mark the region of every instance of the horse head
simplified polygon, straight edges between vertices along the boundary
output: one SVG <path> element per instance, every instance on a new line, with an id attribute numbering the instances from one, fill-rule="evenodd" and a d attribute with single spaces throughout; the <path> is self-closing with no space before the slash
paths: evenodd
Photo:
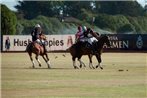
<path id="1" fill-rule="evenodd" d="M 104 36 L 104 41 L 109 48 L 111 46 L 110 43 L 108 36 L 104 35 L 103 38 Z"/>
<path id="2" fill-rule="evenodd" d="M 105 42 L 108 47 L 112 46 L 110 44 L 110 40 L 109 42 L 108 36 L 104 35 L 103 37 L 102 35 L 97 43 L 97 47 L 102 49 L 104 44 L 105 44 Z"/>

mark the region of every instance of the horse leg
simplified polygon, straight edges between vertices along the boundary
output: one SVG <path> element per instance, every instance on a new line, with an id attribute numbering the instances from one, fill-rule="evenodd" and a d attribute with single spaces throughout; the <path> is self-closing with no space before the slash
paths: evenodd
<path id="1" fill-rule="evenodd" d="M 47 54 L 48 53 L 45 54 L 47 59 L 48 68 L 52 68 L 49 66 L 51 65 L 50 62 L 49 58 Z"/>
<path id="2" fill-rule="evenodd" d="M 102 62 L 101 58 L 101 54 L 97 54 L 99 55 L 96 55 L 96 57 L 98 61 L 98 66 L 97 64 L 96 68 L 100 67 L 100 69 L 104 69 L 103 68 L 100 64 Z"/>
<path id="3" fill-rule="evenodd" d="M 86 66 L 84 63 L 84 62 L 81 61 L 81 57 L 83 56 L 79 56 L 78 59 L 78 60 L 80 63 L 80 67 L 81 69 L 83 64 L 84 66 L 85 68 Z"/>
<path id="4" fill-rule="evenodd" d="M 81 69 L 83 64 L 84 66 L 85 67 L 87 66 L 83 63 L 85 62 L 80 61 L 82 60 L 78 58 L 78 60 L 80 63 L 80 67 Z"/>
<path id="5" fill-rule="evenodd" d="M 92 63 L 92 55 L 89 54 L 88 56 L 89 58 L 89 62 L 90 60 L 89 65 L 90 69 L 93 69 L 91 68 L 95 69 Z"/>
<path id="6" fill-rule="evenodd" d="M 47 64 L 49 69 L 51 68 L 50 65 L 51 65 L 47 54 L 45 54 L 46 56 L 46 59 L 43 54 L 42 56 L 43 58 Z"/>
<path id="7" fill-rule="evenodd" d="M 32 67 L 35 68 L 35 63 L 32 57 L 32 53 L 28 53 L 31 61 L 33 65 Z"/>
<path id="8" fill-rule="evenodd" d="M 35 57 L 37 61 L 38 62 L 40 67 L 41 67 L 41 63 L 39 59 L 37 54 L 36 53 L 36 57 Z"/>
<path id="9" fill-rule="evenodd" d="M 79 69 L 76 65 L 76 57 L 72 57 L 72 58 L 74 69 Z"/>

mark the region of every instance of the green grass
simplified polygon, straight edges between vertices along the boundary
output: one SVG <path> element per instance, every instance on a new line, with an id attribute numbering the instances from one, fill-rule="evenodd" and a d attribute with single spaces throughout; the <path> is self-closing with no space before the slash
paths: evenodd
<path id="1" fill-rule="evenodd" d="M 25 53 L 2 53 L 2 62 L 1 66 L 2 76 L 2 90 L 1 88 L 2 94 L 2 98 L 147 98 L 147 76 L 146 72 L 147 68 L 146 59 L 147 59 L 147 55 L 142 53 L 104 53 L 102 56 L 104 70 L 96 69 L 90 69 L 88 66 L 88 57 L 86 56 L 82 57 L 82 61 L 83 60 L 87 66 L 86 68 L 78 69 L 77 70 L 73 69 L 71 57 L 69 54 L 66 54 L 66 58 L 63 57 L 61 53 L 54 54 L 48 53 L 51 60 L 52 65 L 52 69 L 47 69 L 47 66 L 41 57 L 40 57 L 42 64 L 41 69 L 37 64 L 35 69 L 31 68 L 32 64 L 27 54 Z M 98 64 L 94 56 L 93 63 Z M 54 55 L 57 55 L 58 57 L 56 60 Z M 117 71 L 120 69 L 125 71 Z"/>

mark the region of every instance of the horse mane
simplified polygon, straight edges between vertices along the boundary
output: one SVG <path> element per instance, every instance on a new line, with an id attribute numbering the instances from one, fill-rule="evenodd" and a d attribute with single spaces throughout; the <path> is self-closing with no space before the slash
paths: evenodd
<path id="1" fill-rule="evenodd" d="M 97 46 L 96 47 L 100 50 L 102 50 L 103 46 L 106 41 L 108 37 L 106 35 L 102 35 L 104 36 L 101 36 L 97 43 Z"/>

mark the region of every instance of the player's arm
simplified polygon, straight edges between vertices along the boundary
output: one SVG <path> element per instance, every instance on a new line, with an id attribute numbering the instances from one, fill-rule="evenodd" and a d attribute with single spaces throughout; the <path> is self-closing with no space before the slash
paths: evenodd
<path id="1" fill-rule="evenodd" d="M 90 28 L 89 33 L 93 36 L 98 40 L 99 40 L 99 35 L 98 34 L 100 33 L 94 32 L 93 32 Z"/>

